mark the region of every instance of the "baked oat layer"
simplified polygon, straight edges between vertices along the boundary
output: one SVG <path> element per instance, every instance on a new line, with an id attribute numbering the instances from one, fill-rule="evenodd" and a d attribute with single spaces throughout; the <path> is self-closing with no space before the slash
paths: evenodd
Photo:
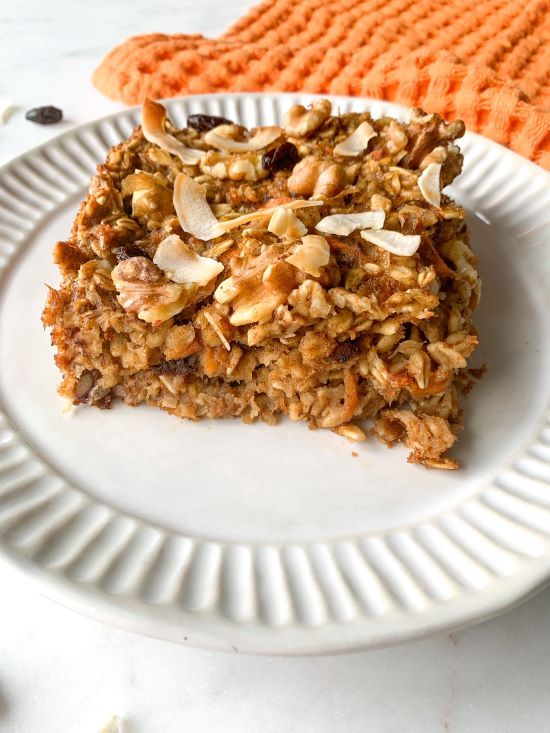
<path id="1" fill-rule="evenodd" d="M 463 422 L 457 392 L 466 379 L 467 361 L 478 341 L 471 319 L 481 292 L 475 258 L 469 246 L 464 211 L 440 191 L 460 173 L 463 158 L 453 141 L 465 132 L 461 120 L 446 124 L 439 116 L 412 109 L 406 124 L 390 118 L 372 119 L 367 112 L 333 115 L 328 100 L 315 101 L 311 108 L 292 107 L 280 126 L 247 130 L 225 119 L 193 115 L 185 129 L 175 129 L 162 106 L 147 99 L 141 123 L 128 140 L 112 148 L 92 180 L 86 200 L 81 204 L 68 240 L 56 243 L 53 256 L 63 276 L 59 289 L 50 288 L 42 320 L 51 329 L 57 364 L 64 376 L 58 391 L 74 403 L 108 408 L 116 397 L 133 406 L 144 402 L 185 418 L 240 416 L 247 423 L 259 418 L 273 425 L 279 414 L 306 421 L 311 428 L 328 428 L 355 441 L 366 439 L 360 420 L 373 419 L 373 435 L 390 446 L 401 440 L 410 448 L 409 461 L 436 468 L 456 469 L 457 463 L 447 455 Z"/>

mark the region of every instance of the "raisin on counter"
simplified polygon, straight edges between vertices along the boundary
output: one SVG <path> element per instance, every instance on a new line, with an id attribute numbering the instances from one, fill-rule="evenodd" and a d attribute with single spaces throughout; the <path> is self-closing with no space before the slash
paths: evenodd
<path id="1" fill-rule="evenodd" d="M 45 125 L 53 124 L 59 122 L 63 116 L 62 110 L 59 109 L 53 106 L 44 106 L 31 109 L 25 115 L 26 119 L 35 123 Z"/>

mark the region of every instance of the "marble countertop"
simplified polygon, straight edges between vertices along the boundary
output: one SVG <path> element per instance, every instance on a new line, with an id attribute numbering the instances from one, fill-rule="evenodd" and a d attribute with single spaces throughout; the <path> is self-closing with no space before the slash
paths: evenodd
<path id="1" fill-rule="evenodd" d="M 167 733 L 223 731 L 227 733 L 400 733 L 406 730 L 415 733 L 536 733 L 550 730 L 550 589 L 510 612 L 465 631 L 433 637 L 404 646 L 347 656 L 286 659 L 233 656 L 182 647 L 120 631 L 84 618 L 41 597 L 31 583 L 0 562 L 0 732 L 23 733 L 70 731 L 96 733 L 114 713 L 125 718 L 124 733 Z M 92 88 L 89 76 L 105 52 L 126 36 L 141 32 L 176 31 L 216 36 L 253 3 L 248 0 L 203 0 L 199 3 L 136 0 L 131 4 L 102 0 L 87 5 L 64 0 L 23 0 L 5 5 L 0 12 L 0 98 L 10 98 L 16 108 L 6 125 L 0 127 L 0 164 L 68 128 L 119 109 L 119 105 L 104 98 Z M 24 119 L 27 108 L 51 103 L 63 109 L 65 118 L 61 124 L 43 128 Z"/>

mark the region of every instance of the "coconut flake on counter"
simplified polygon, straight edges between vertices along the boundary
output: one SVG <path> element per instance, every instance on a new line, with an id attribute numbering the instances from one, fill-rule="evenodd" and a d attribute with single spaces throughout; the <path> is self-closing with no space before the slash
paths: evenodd
<path id="1" fill-rule="evenodd" d="M 379 135 L 368 122 L 364 121 L 343 141 L 335 146 L 333 150 L 333 154 L 351 157 L 357 156 L 367 148 L 370 140 Z"/>
<path id="2" fill-rule="evenodd" d="M 273 126 L 258 128 L 255 134 L 246 141 L 235 141 L 232 136 L 238 126 L 225 124 L 214 128 L 203 135 L 203 141 L 210 146 L 222 151 L 233 152 L 252 152 L 260 150 L 268 146 L 280 137 L 282 133 L 281 128 L 277 126 Z"/>
<path id="3" fill-rule="evenodd" d="M 357 229 L 382 229 L 385 219 L 385 212 L 381 210 L 370 211 L 347 214 L 335 214 L 327 216 L 320 220 L 315 228 L 319 231 L 330 234 L 346 236 Z"/>
<path id="4" fill-rule="evenodd" d="M 330 248 L 326 239 L 319 235 L 306 235 L 301 238 L 302 244 L 297 246 L 295 252 L 286 258 L 286 262 L 294 266 L 301 271 L 314 277 L 319 277 L 321 274 L 320 268 L 328 264 L 330 256 Z"/>
<path id="5" fill-rule="evenodd" d="M 161 269 L 170 280 L 179 283 L 195 283 L 200 286 L 205 286 L 221 272 L 224 268 L 223 264 L 212 258 L 200 256 L 186 244 L 179 236 L 172 234 L 162 240 L 158 246 L 152 262 Z"/>
<path id="6" fill-rule="evenodd" d="M 403 256 L 411 256 L 417 251 L 421 241 L 420 235 L 407 235 L 394 231 L 381 229 L 377 231 L 368 230 L 364 230 L 360 232 L 362 238 L 371 243 L 376 245 L 392 254 Z"/>
<path id="7" fill-rule="evenodd" d="M 3 98 L 0 101 L 0 125 L 6 124 L 13 112 L 14 112 L 15 108 L 11 99 Z"/>
<path id="8" fill-rule="evenodd" d="M 197 165 L 206 153 L 203 151 L 186 147 L 172 135 L 165 131 L 165 124 L 167 116 L 167 112 L 164 106 L 148 98 L 143 102 L 141 122 L 142 120 L 142 130 L 145 138 L 150 142 L 157 145 L 162 149 L 178 157 L 186 165 Z"/>
<path id="9" fill-rule="evenodd" d="M 417 184 L 425 200 L 432 205 L 440 209 L 441 201 L 440 178 L 442 164 L 436 163 L 430 163 L 418 178 Z"/>

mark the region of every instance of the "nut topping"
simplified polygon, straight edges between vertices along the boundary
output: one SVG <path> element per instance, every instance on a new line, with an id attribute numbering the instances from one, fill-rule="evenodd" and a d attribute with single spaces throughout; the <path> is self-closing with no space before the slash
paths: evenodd
<path id="1" fill-rule="evenodd" d="M 308 109 L 301 105 L 295 105 L 287 111 L 283 118 L 283 129 L 287 135 L 299 137 L 306 136 L 317 130 L 330 116 L 332 107 L 331 103 L 325 99 L 315 101 Z"/>
<path id="2" fill-rule="evenodd" d="M 134 257 L 123 261 L 113 269 L 111 274 L 113 282 L 118 292 L 117 298 L 119 302 L 127 312 L 132 313 L 136 312 L 140 319 L 150 322 L 166 320 L 182 310 L 187 301 L 187 297 L 196 291 L 196 286 L 187 286 L 167 281 L 164 277 L 162 271 L 146 257 Z"/>
<path id="3" fill-rule="evenodd" d="M 294 195 L 312 195 L 314 199 L 323 199 L 335 197 L 344 188 L 346 181 L 346 175 L 344 170 L 339 164 L 328 161 L 321 161 L 312 156 L 308 156 L 300 161 L 294 168 L 292 173 L 287 182 L 289 192 Z"/>

